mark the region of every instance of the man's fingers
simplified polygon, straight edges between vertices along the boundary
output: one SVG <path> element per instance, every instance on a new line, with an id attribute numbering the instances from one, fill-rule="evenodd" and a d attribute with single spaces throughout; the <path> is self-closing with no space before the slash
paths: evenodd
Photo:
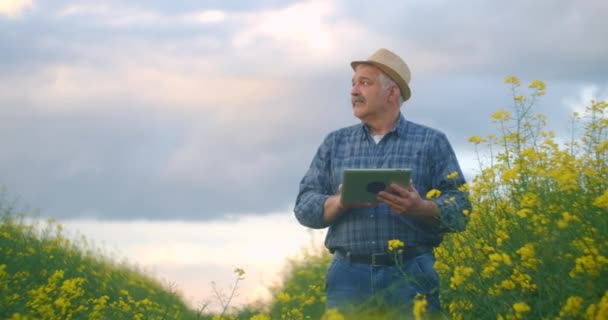
<path id="1" fill-rule="evenodd" d="M 415 192 L 416 190 L 413 183 L 413 180 L 410 179 L 408 187 L 408 190 L 411 192 Z"/>
<path id="2" fill-rule="evenodd" d="M 401 186 L 397 184 L 392 184 L 384 191 L 378 193 L 377 199 L 385 203 L 390 207 L 392 211 L 400 214 L 408 211 L 411 206 L 415 200 L 414 198 L 414 192 L 418 192 L 413 188 L 411 181 L 408 187 Z"/>
<path id="3" fill-rule="evenodd" d="M 378 200 L 379 200 L 386 203 L 390 205 L 397 204 L 398 204 L 400 199 L 404 197 L 396 194 L 393 192 L 386 191 L 382 191 L 378 193 Z"/>
<path id="4" fill-rule="evenodd" d="M 408 189 L 403 186 L 396 183 L 391 183 L 387 189 L 385 190 L 386 192 L 398 195 L 402 197 L 407 197 L 408 195 Z"/>

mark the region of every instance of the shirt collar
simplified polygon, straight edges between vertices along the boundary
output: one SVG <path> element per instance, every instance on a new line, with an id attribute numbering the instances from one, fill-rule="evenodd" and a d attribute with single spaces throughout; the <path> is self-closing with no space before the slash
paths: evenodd
<path id="1" fill-rule="evenodd" d="M 395 127 L 388 132 L 387 134 L 394 134 L 398 136 L 402 134 L 405 134 L 405 131 L 407 126 L 407 122 L 404 117 L 402 113 L 400 112 L 398 117 L 396 123 Z M 361 130 L 362 136 L 361 134 L 362 139 L 364 139 L 368 136 L 370 136 L 369 128 L 365 125 L 366 124 L 361 123 Z"/>

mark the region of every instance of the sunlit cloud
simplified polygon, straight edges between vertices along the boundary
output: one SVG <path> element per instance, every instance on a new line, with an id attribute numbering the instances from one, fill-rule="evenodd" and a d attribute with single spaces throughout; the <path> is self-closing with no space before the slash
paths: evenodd
<path id="1" fill-rule="evenodd" d="M 33 6 L 33 0 L 0 0 L 0 15 L 4 15 L 10 18 L 17 18 L 21 16 L 25 11 Z"/>
<path id="2" fill-rule="evenodd" d="M 69 17 L 86 17 L 98 23 L 117 27 L 122 26 L 148 24 L 149 25 L 167 22 L 165 16 L 159 13 L 150 10 L 134 7 L 92 3 L 78 3 L 74 4 L 70 4 L 58 10 L 57 16 L 62 18 Z"/>
<path id="3" fill-rule="evenodd" d="M 191 17 L 194 22 L 196 22 L 204 24 L 212 24 L 221 22 L 225 20 L 226 18 L 226 14 L 221 10 L 206 10 L 193 15 Z"/>
<path id="4" fill-rule="evenodd" d="M 284 8 L 246 14 L 242 17 L 247 25 L 235 34 L 232 43 L 236 48 L 243 48 L 248 47 L 261 40 L 269 40 L 287 51 L 299 52 L 296 56 L 306 57 L 315 56 L 329 56 L 339 48 L 345 50 L 345 46 L 353 43 L 358 34 L 364 33 L 364 30 L 347 21 L 329 23 L 334 13 L 333 3 L 329 1 L 305 1 Z"/>
<path id="5" fill-rule="evenodd" d="M 125 27 L 135 25 L 147 25 L 154 26 L 163 25 L 171 27 L 175 27 L 185 23 L 208 24 L 215 24 L 223 22 L 227 17 L 226 13 L 222 10 L 205 10 L 193 13 L 183 13 L 171 14 L 146 8 L 130 6 L 122 4 L 77 3 L 64 6 L 57 11 L 57 16 L 61 18 L 72 17 L 86 17 L 99 24 L 117 27 Z"/>
<path id="6" fill-rule="evenodd" d="M 293 42 L 303 44 L 316 51 L 326 51 L 331 49 L 331 45 L 329 33 L 326 26 L 323 22 L 323 18 L 327 16 L 331 10 L 328 3 L 324 2 L 309 2 L 305 3 L 299 3 L 281 10 L 269 11 L 255 14 L 255 17 L 251 17 L 253 27 L 243 31 L 235 37 L 234 44 L 238 47 L 244 47 L 255 41 L 261 37 L 268 37 L 280 42 Z"/>
<path id="7" fill-rule="evenodd" d="M 187 71 L 169 68 L 171 66 L 148 66 L 141 63 L 109 68 L 89 65 L 57 65 L 49 66 L 39 73 L 34 75 L 30 79 L 21 81 L 32 84 L 36 94 L 30 98 L 37 107 L 50 112 L 68 112 L 94 110 L 99 107 L 105 109 L 109 106 L 94 102 L 115 99 L 129 100 L 133 106 L 165 106 L 172 109 L 205 112 L 221 118 L 231 118 L 236 115 L 251 112 L 241 107 L 253 104 L 273 95 L 281 86 L 278 80 L 253 78 L 216 74 L 209 70 L 193 68 Z"/>
<path id="8" fill-rule="evenodd" d="M 75 16 L 88 15 L 109 15 L 112 11 L 110 7 L 106 5 L 100 4 L 88 3 L 90 4 L 71 4 L 66 6 L 62 8 L 58 11 L 58 15 L 61 17 Z"/>

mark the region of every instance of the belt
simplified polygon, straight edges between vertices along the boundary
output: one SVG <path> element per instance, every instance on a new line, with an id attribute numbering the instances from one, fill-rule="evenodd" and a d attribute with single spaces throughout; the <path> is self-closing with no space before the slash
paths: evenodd
<path id="1" fill-rule="evenodd" d="M 351 263 L 369 264 L 371 266 L 395 266 L 397 258 L 403 262 L 405 262 L 423 254 L 432 252 L 432 248 L 425 246 L 419 246 L 415 247 L 403 248 L 403 253 L 395 253 L 389 252 L 383 253 L 361 254 L 352 254 L 349 252 L 341 250 L 337 250 L 333 253 L 338 257 L 348 261 Z"/>

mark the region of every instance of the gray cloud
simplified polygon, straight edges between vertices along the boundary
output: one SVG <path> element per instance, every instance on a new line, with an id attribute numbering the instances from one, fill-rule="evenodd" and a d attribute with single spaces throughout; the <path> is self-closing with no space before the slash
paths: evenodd
<path id="1" fill-rule="evenodd" d="M 326 8 L 321 19 L 297 31 L 257 28 L 255 16 L 271 24 L 292 13 L 289 2 L 267 1 L 255 7 L 235 2 L 208 3 L 203 9 L 195 1 L 169 6 L 164 2 L 107 2 L 65 15 L 68 4 L 58 0 L 38 4 L 20 20 L 0 20 L 0 118 L 4 124 L 0 128 L 0 183 L 44 215 L 63 218 L 88 216 L 106 219 L 155 219 L 214 220 L 231 215 L 258 214 L 289 209 L 295 198 L 299 182 L 323 137 L 335 128 L 355 123 L 349 104 L 350 60 L 367 56 L 380 45 L 404 54 L 413 71 L 413 98 L 402 108 L 407 118 L 446 131 L 458 153 L 466 156 L 473 152 L 467 137 L 493 132 L 490 113 L 509 106 L 509 88 L 503 84 L 504 75 L 519 75 L 524 83 L 536 78 L 548 82 L 548 95 L 538 104 L 538 112 L 546 114 L 556 130 L 562 130 L 572 109 L 563 99 L 577 99 L 584 85 L 607 86 L 605 58 L 608 46 L 599 33 L 604 29 L 606 5 L 598 1 L 577 2 L 576 6 L 567 1 L 499 4 L 478 3 L 466 9 L 451 3 L 397 2 L 384 9 L 364 3 L 304 3 L 302 8 Z M 224 11 L 225 20 L 212 24 L 192 23 L 187 15 L 209 9 Z M 128 23 L 118 24 L 110 18 L 122 16 Z M 322 35 L 327 41 L 315 42 L 315 35 Z"/>
<path id="2" fill-rule="evenodd" d="M 588 1 L 521 1 L 517 0 L 498 4 L 484 1 L 473 1 L 465 4 L 447 1 L 411 1 L 394 3 L 369 10 L 362 10 L 366 5 L 361 1 L 341 1 L 346 17 L 355 16 L 360 21 L 364 21 L 373 32 L 394 40 L 388 43 L 397 50 L 416 58 L 416 65 L 426 65 L 425 57 L 431 57 L 443 67 L 439 70 L 428 67 L 433 71 L 458 72 L 470 74 L 501 75 L 508 72 L 524 76 L 539 76 L 538 72 L 552 79 L 603 80 L 608 67 L 603 61 L 608 53 L 608 43 L 603 40 L 603 30 L 608 29 L 608 21 L 604 18 L 608 12 L 608 4 L 600 0 Z"/>

